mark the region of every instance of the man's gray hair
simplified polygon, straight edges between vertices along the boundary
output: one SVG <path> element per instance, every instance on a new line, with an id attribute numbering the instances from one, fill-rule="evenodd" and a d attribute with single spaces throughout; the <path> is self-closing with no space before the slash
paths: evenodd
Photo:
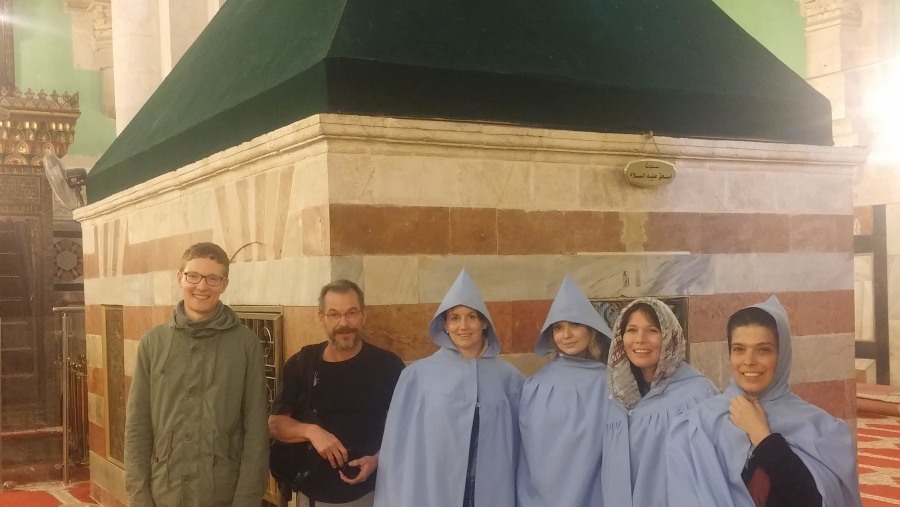
<path id="1" fill-rule="evenodd" d="M 361 288 L 354 282 L 344 279 L 337 279 L 322 287 L 318 300 L 318 304 L 319 312 L 324 312 L 324 301 L 326 294 L 331 293 L 345 294 L 352 291 L 356 293 L 360 306 L 360 310 L 365 310 L 365 305 L 364 294 Z"/>

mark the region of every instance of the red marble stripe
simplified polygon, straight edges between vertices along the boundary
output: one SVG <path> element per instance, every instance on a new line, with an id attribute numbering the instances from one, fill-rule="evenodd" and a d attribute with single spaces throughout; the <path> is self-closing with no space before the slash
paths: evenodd
<path id="1" fill-rule="evenodd" d="M 856 392 L 855 379 L 847 379 L 818 382 L 799 383 L 791 386 L 794 393 L 808 402 L 821 408 L 836 418 L 845 420 L 856 417 Z"/>
<path id="2" fill-rule="evenodd" d="M 105 428 L 92 422 L 88 422 L 89 440 L 89 447 L 91 451 L 103 457 L 107 457 L 107 440 Z"/>
<path id="3" fill-rule="evenodd" d="M 853 290 L 837 290 L 835 291 L 801 292 L 780 292 L 775 294 L 787 310 L 793 336 L 822 334 L 846 333 L 853 331 Z M 763 301 L 771 295 L 767 293 L 733 293 L 729 294 L 698 295 L 689 297 L 690 342 L 722 341 L 726 339 L 726 331 L 727 319 L 737 310 Z"/>

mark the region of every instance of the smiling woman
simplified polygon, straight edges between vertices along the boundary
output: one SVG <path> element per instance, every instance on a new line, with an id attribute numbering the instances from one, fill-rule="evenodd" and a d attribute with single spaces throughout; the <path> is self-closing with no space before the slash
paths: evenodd
<path id="1" fill-rule="evenodd" d="M 669 497 L 675 500 L 670 505 L 691 506 L 803 507 L 807 506 L 852 507 L 861 505 L 852 435 L 844 423 L 792 394 L 789 382 L 792 352 L 790 328 L 785 310 L 774 295 L 766 302 L 740 310 L 729 318 L 727 329 L 733 378 L 733 384 L 723 393 L 703 402 L 672 430 L 667 451 Z"/>
<path id="2" fill-rule="evenodd" d="M 667 506 L 670 500 L 666 490 L 666 461 L 660 458 L 660 449 L 664 448 L 671 425 L 689 409 L 701 401 L 716 394 L 715 387 L 701 373 L 685 362 L 686 339 L 677 318 L 667 304 L 654 298 L 639 298 L 624 308 L 613 328 L 614 336 L 610 350 L 607 374 L 611 399 L 606 410 L 607 422 L 604 428 L 603 447 L 604 458 L 601 471 L 604 505 Z"/>
<path id="3" fill-rule="evenodd" d="M 602 486 L 600 479 L 603 433 L 598 431 L 604 418 L 604 405 L 608 397 L 605 375 L 607 353 L 612 333 L 608 326 L 575 282 L 566 277 L 557 293 L 535 345 L 537 356 L 556 355 L 524 384 L 520 404 L 519 427 L 522 441 L 517 471 L 517 507 L 541 507 L 550 505 L 573 506 L 602 505 Z"/>
<path id="4" fill-rule="evenodd" d="M 519 400 L 523 377 L 512 365 L 498 358 L 500 343 L 486 305 L 469 274 L 463 269 L 441 302 L 429 327 L 430 339 L 441 348 L 430 356 L 415 362 L 404 370 L 394 392 L 387 418 L 381 450 L 374 507 L 472 507 L 476 506 L 512 507 L 516 506 L 515 477 L 519 441 L 517 428 Z"/>

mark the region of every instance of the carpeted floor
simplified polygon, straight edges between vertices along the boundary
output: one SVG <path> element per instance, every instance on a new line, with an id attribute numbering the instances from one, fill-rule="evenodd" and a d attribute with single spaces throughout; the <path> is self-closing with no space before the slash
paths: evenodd
<path id="1" fill-rule="evenodd" d="M 880 415 L 860 414 L 858 419 L 859 473 L 864 507 L 900 506 L 900 417 Z"/>
<path id="2" fill-rule="evenodd" d="M 859 467 L 861 491 L 864 507 L 900 506 L 900 417 L 880 415 L 860 414 L 858 420 Z M 0 492 L 0 507 L 71 507 L 97 505 L 89 496 L 89 483 L 83 482 L 64 487 L 61 483 L 30 484 L 13 490 Z"/>
<path id="3" fill-rule="evenodd" d="M 57 481 L 53 483 L 40 483 L 24 485 L 11 490 L 0 492 L 0 507 L 76 507 L 93 506 L 97 503 L 89 497 L 89 484 L 86 482 L 71 484 L 67 487 Z"/>

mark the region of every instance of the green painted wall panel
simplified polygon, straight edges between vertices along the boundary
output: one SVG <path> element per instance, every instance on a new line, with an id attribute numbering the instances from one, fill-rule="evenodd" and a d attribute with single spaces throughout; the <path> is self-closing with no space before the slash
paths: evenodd
<path id="1" fill-rule="evenodd" d="M 62 0 L 13 0 L 16 85 L 23 90 L 27 89 L 79 93 L 81 114 L 76 126 L 75 140 L 68 153 L 98 158 L 105 152 L 115 137 L 115 122 L 103 114 L 101 81 L 99 71 L 75 69 L 73 64 L 71 18 L 64 10 Z"/>
<path id="2" fill-rule="evenodd" d="M 806 76 L 806 54 L 805 21 L 801 14 L 797 0 L 715 0 L 713 1 L 746 31 L 795 72 L 801 76 Z"/>

